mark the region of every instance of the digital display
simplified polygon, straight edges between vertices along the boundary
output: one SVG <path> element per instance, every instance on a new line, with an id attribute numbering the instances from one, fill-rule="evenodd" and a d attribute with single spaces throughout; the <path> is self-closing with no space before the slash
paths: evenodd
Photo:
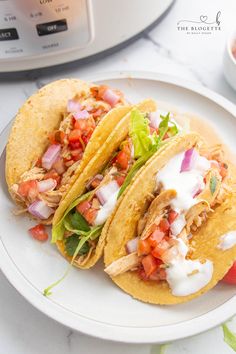
<path id="1" fill-rule="evenodd" d="M 58 33 L 64 31 L 66 31 L 68 28 L 66 19 L 61 19 L 63 20 L 59 20 L 45 23 L 39 24 L 36 25 L 37 32 L 39 36 L 41 36 L 53 34 Z"/>

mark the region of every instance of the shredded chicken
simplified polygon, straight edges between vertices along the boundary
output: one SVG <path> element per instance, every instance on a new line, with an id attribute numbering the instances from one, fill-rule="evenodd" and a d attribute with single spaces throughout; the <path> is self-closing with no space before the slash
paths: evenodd
<path id="1" fill-rule="evenodd" d="M 108 267 L 106 267 L 104 271 L 109 275 L 111 276 L 115 276 L 117 275 L 125 272 L 132 269 L 132 268 L 137 267 L 140 262 L 140 260 L 136 252 L 135 252 L 125 256 L 124 256 L 111 263 Z"/>
<path id="2" fill-rule="evenodd" d="M 221 161 L 223 160 L 223 156 L 224 154 L 222 149 L 222 145 L 220 144 L 215 144 L 217 145 L 209 146 L 211 147 L 204 145 L 204 147 L 201 147 L 199 153 L 200 151 L 200 154 L 206 157 L 210 160 L 214 160 Z"/>
<path id="3" fill-rule="evenodd" d="M 33 167 L 32 169 L 23 173 L 20 178 L 19 183 L 31 180 L 39 180 L 39 181 L 43 179 L 46 172 L 44 168 L 37 167 Z"/>
<path id="4" fill-rule="evenodd" d="M 74 115 L 70 114 L 68 116 L 61 121 L 59 128 L 59 130 L 63 131 L 65 134 L 69 134 L 73 127 L 73 124 L 72 120 L 73 116 Z"/>
<path id="5" fill-rule="evenodd" d="M 61 181 L 61 185 L 67 185 L 70 181 L 71 178 L 74 174 L 80 163 L 80 161 L 78 161 L 73 164 L 73 165 L 69 167 L 65 173 L 64 173 Z"/>
<path id="6" fill-rule="evenodd" d="M 146 221 L 146 226 L 143 231 L 141 236 L 142 240 L 148 237 L 150 233 L 150 229 L 153 224 L 158 224 L 160 220 L 163 216 L 163 210 L 168 206 L 169 206 L 171 200 L 176 197 L 176 191 L 174 190 L 165 190 L 159 194 L 152 202 L 147 212 Z"/>

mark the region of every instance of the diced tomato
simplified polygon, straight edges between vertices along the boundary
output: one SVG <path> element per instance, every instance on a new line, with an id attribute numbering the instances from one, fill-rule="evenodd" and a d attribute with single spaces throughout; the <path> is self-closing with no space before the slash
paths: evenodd
<path id="1" fill-rule="evenodd" d="M 69 144 L 70 148 L 73 150 L 81 149 L 82 146 L 80 141 L 78 140 L 79 141 L 71 142 Z"/>
<path id="2" fill-rule="evenodd" d="M 97 86 L 92 86 L 90 89 L 90 91 L 91 95 L 95 98 L 97 98 L 98 94 L 98 90 L 99 90 Z"/>
<path id="3" fill-rule="evenodd" d="M 139 278 L 145 281 L 149 280 L 148 279 L 147 275 L 146 274 L 144 269 L 143 268 L 139 268 L 141 269 L 138 269 L 137 274 L 138 272 L 138 276 L 141 277 Z"/>
<path id="4" fill-rule="evenodd" d="M 76 206 L 76 210 L 83 215 L 91 206 L 91 205 L 88 201 L 84 200 L 86 201 L 82 201 L 81 203 Z"/>
<path id="5" fill-rule="evenodd" d="M 152 273 L 149 279 L 155 281 L 165 280 L 166 278 L 166 273 L 165 269 L 159 267 L 155 273 L 154 271 L 153 275 Z M 164 263 L 160 260 L 157 261 L 160 261 L 160 265 Z"/>
<path id="6" fill-rule="evenodd" d="M 235 261 L 233 265 L 228 272 L 224 277 L 222 280 L 224 282 L 228 284 L 235 285 L 236 285 L 236 263 Z"/>
<path id="7" fill-rule="evenodd" d="M 161 242 L 165 235 L 166 234 L 158 229 L 156 229 L 151 235 L 148 239 L 148 241 L 150 245 L 150 246 L 155 247 Z"/>
<path id="8" fill-rule="evenodd" d="M 171 210 L 168 215 L 168 220 L 169 224 L 172 224 L 176 218 L 177 218 L 178 214 L 176 211 L 172 210 Z"/>
<path id="9" fill-rule="evenodd" d="M 88 133 L 90 134 L 84 135 L 82 136 L 82 140 L 85 146 L 87 146 L 88 143 L 91 137 L 92 133 Z"/>
<path id="10" fill-rule="evenodd" d="M 61 179 L 60 175 L 55 171 L 57 170 L 52 169 L 48 171 L 44 176 L 44 180 L 47 179 L 51 178 L 55 180 L 56 180 L 58 186 L 59 182 L 60 184 Z"/>
<path id="11" fill-rule="evenodd" d="M 103 96 L 105 92 L 108 88 L 109 87 L 105 85 L 101 85 L 98 90 L 98 98 L 101 99 L 102 99 Z"/>
<path id="12" fill-rule="evenodd" d="M 150 253 L 151 249 L 150 243 L 149 243 L 148 239 L 144 239 L 146 240 L 140 240 L 138 244 L 138 254 L 141 255 L 148 255 Z"/>
<path id="13" fill-rule="evenodd" d="M 27 197 L 29 194 L 29 192 L 32 198 L 34 193 L 35 197 L 38 195 L 38 190 L 37 181 L 35 180 L 30 180 L 28 181 L 22 182 L 19 184 L 17 192 L 23 197 Z"/>
<path id="14" fill-rule="evenodd" d="M 86 210 L 83 215 L 84 217 L 90 225 L 92 225 L 96 217 L 98 210 L 96 209 L 91 208 L 87 210 Z"/>
<path id="15" fill-rule="evenodd" d="M 164 268 L 160 268 L 159 272 L 160 280 L 165 280 L 166 278 L 166 270 Z"/>
<path id="16" fill-rule="evenodd" d="M 128 165 L 129 159 L 128 155 L 123 151 L 121 151 L 117 154 L 116 159 L 116 163 L 120 166 L 122 170 L 125 169 L 123 170 L 127 169 Z"/>
<path id="17" fill-rule="evenodd" d="M 225 178 L 227 175 L 227 168 L 226 168 L 223 166 L 222 165 L 219 172 L 222 178 Z"/>
<path id="18" fill-rule="evenodd" d="M 47 240 L 48 239 L 48 235 L 46 231 L 45 226 L 41 224 L 39 224 L 33 227 L 28 230 L 31 236 L 35 239 L 42 242 Z"/>
<path id="19" fill-rule="evenodd" d="M 55 144 L 58 143 L 63 144 L 66 134 L 62 131 L 61 130 L 57 130 L 55 131 L 50 134 L 49 135 L 49 139 L 51 143 L 51 144 Z"/>
<path id="20" fill-rule="evenodd" d="M 156 271 L 159 266 L 159 264 L 153 255 L 150 254 L 146 256 L 142 259 L 142 264 L 144 269 L 147 276 L 148 277 L 153 273 Z"/>
<path id="21" fill-rule="evenodd" d="M 75 129 L 79 129 L 82 132 L 87 130 L 87 119 L 78 119 L 80 120 L 76 120 L 74 126 Z"/>
<path id="22" fill-rule="evenodd" d="M 160 221 L 159 226 L 160 230 L 165 233 L 168 231 L 169 231 L 170 226 L 168 220 L 164 218 Z"/>
<path id="23" fill-rule="evenodd" d="M 125 180 L 125 176 L 116 176 L 115 179 L 118 185 L 121 186 L 123 185 L 121 184 L 123 184 Z"/>
<path id="24" fill-rule="evenodd" d="M 80 140 L 81 138 L 81 131 L 79 129 L 75 129 L 71 131 L 68 138 L 69 140 L 69 142 L 75 142 Z"/>
<path id="25" fill-rule="evenodd" d="M 151 252 L 154 257 L 159 258 L 162 256 L 169 247 L 169 245 L 167 241 L 164 240 L 160 242 L 152 251 L 153 252 Z"/>

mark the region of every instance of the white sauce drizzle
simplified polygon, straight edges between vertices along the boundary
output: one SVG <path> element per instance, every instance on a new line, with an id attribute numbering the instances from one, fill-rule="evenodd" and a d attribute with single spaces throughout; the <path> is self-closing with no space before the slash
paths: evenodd
<path id="1" fill-rule="evenodd" d="M 222 250 L 226 250 L 231 248 L 236 245 L 236 231 L 231 231 L 225 234 L 220 237 L 220 242 L 218 246 L 217 247 Z"/>
<path id="2" fill-rule="evenodd" d="M 206 173 L 210 168 L 211 164 L 205 157 L 197 156 L 194 167 L 190 171 L 180 172 L 182 162 L 184 158 L 184 152 L 178 154 L 169 160 L 167 164 L 158 172 L 156 178 L 157 182 L 161 182 L 165 190 L 172 189 L 176 190 L 177 194 L 176 198 L 172 199 L 171 205 L 172 209 L 179 213 L 184 212 L 188 210 L 199 201 L 194 197 L 195 193 L 200 189 L 204 189 L 205 185 L 204 180 L 203 180 Z"/>
<path id="3" fill-rule="evenodd" d="M 212 278 L 213 270 L 213 265 L 211 261 L 207 260 L 203 264 L 196 260 L 186 260 L 185 258 L 188 252 L 188 248 L 184 242 L 180 239 L 178 239 L 178 248 L 179 254 L 175 259 L 170 262 L 169 266 L 166 270 L 167 277 L 167 281 L 171 289 L 173 295 L 178 296 L 186 296 L 194 293 L 198 291 L 208 284 Z"/>
<path id="4" fill-rule="evenodd" d="M 186 224 L 185 213 L 187 211 L 198 202 L 197 198 L 193 198 L 198 190 L 203 190 L 205 186 L 204 179 L 205 174 L 211 168 L 211 163 L 204 157 L 197 154 L 194 164 L 191 170 L 189 171 L 180 172 L 185 153 L 185 152 L 178 154 L 169 160 L 169 162 L 157 173 L 156 177 L 157 183 L 161 183 L 164 190 L 174 189 L 177 193 L 176 197 L 171 202 L 171 208 L 180 214 L 171 225 L 171 231 L 174 238 L 180 233 Z M 187 260 L 186 256 L 188 252 L 188 247 L 182 239 L 175 238 L 178 242 L 176 246 L 176 255 L 173 259 L 169 261 L 169 266 L 166 270 L 167 277 L 166 279 L 171 289 L 173 295 L 178 296 L 186 296 L 194 293 L 198 291 L 208 284 L 212 277 L 213 271 L 213 266 L 212 262 L 208 260 L 203 264 L 197 260 Z"/>
<path id="5" fill-rule="evenodd" d="M 174 221 L 171 225 L 170 227 L 172 235 L 174 236 L 178 236 L 183 229 L 186 224 L 186 220 L 184 214 L 180 214 Z"/>
<path id="6" fill-rule="evenodd" d="M 97 214 L 96 218 L 94 222 L 94 225 L 102 225 L 108 218 L 111 214 L 115 207 L 117 202 L 117 199 L 120 188 L 119 189 L 119 190 L 112 194 L 108 200 L 99 210 Z"/>

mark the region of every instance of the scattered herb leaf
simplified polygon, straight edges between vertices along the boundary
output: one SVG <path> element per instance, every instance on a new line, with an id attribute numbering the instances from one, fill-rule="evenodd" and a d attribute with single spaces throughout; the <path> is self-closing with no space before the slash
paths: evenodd
<path id="1" fill-rule="evenodd" d="M 213 175 L 210 180 L 210 190 L 212 195 L 215 193 L 218 181 L 217 177 Z"/>

